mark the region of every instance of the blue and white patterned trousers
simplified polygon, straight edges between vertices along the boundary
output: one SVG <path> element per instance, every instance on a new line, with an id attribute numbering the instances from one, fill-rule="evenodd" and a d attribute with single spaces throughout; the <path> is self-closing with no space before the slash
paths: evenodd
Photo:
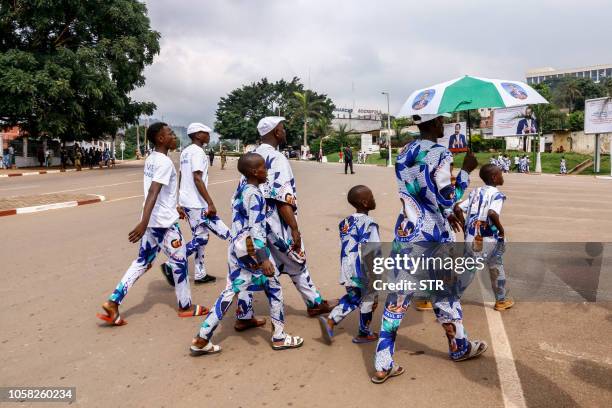
<path id="1" fill-rule="evenodd" d="M 167 264 L 172 271 L 175 284 L 175 291 L 179 308 L 187 308 L 191 306 L 191 295 L 189 283 L 187 276 L 187 265 L 185 247 L 183 244 L 183 238 L 177 222 L 168 228 L 147 228 L 140 242 L 138 258 L 134 260 L 111 295 L 109 296 L 109 300 L 121 304 L 128 291 L 143 274 L 150 268 L 157 255 L 162 249 L 168 258 Z"/>

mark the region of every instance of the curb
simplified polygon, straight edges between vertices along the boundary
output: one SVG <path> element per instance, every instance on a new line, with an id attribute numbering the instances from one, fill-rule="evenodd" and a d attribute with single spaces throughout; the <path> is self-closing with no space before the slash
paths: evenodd
<path id="1" fill-rule="evenodd" d="M 0 210 L 0 217 L 20 214 L 24 214 L 44 211 L 57 209 L 74 207 L 84 205 L 96 203 L 105 201 L 105 196 L 101 195 L 93 194 L 89 194 L 95 198 L 88 199 L 69 201 L 65 202 L 48 204 L 36 206 L 24 207 L 4 210 Z"/>

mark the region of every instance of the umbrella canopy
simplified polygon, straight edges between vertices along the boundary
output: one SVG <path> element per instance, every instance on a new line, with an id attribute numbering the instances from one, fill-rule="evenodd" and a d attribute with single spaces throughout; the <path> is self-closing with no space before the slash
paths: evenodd
<path id="1" fill-rule="evenodd" d="M 413 115 L 438 114 L 484 108 L 498 108 L 537 104 L 548 103 L 541 95 L 528 85 L 522 82 L 505 80 L 481 78 L 468 76 L 464 76 L 453 80 L 415 91 L 409 97 L 400 110 L 398 117 L 409 117 Z"/>

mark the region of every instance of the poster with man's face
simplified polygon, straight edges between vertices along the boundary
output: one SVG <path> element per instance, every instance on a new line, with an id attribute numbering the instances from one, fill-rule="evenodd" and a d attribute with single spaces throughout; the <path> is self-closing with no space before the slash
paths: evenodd
<path id="1" fill-rule="evenodd" d="M 516 107 L 495 109 L 493 112 L 493 135 L 498 137 L 532 135 L 536 135 L 538 132 L 538 125 L 537 120 L 530 106 L 518 106 Z"/>
<path id="2" fill-rule="evenodd" d="M 467 126 L 466 122 L 455 122 L 455 123 L 444 124 L 444 136 L 438 139 L 437 143 L 448 148 L 452 153 L 466 152 L 468 149 L 468 142 L 466 134 L 466 130 Z"/>

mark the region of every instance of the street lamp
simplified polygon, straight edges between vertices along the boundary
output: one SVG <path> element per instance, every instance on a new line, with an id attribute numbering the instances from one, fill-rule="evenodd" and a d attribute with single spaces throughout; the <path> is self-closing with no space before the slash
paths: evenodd
<path id="1" fill-rule="evenodd" d="M 384 91 L 380 94 L 386 95 L 387 101 L 388 112 L 387 117 L 388 140 L 388 162 L 387 167 L 393 167 L 392 163 L 391 142 L 391 136 L 390 115 L 390 104 L 389 99 L 390 97 L 388 92 Z"/>

